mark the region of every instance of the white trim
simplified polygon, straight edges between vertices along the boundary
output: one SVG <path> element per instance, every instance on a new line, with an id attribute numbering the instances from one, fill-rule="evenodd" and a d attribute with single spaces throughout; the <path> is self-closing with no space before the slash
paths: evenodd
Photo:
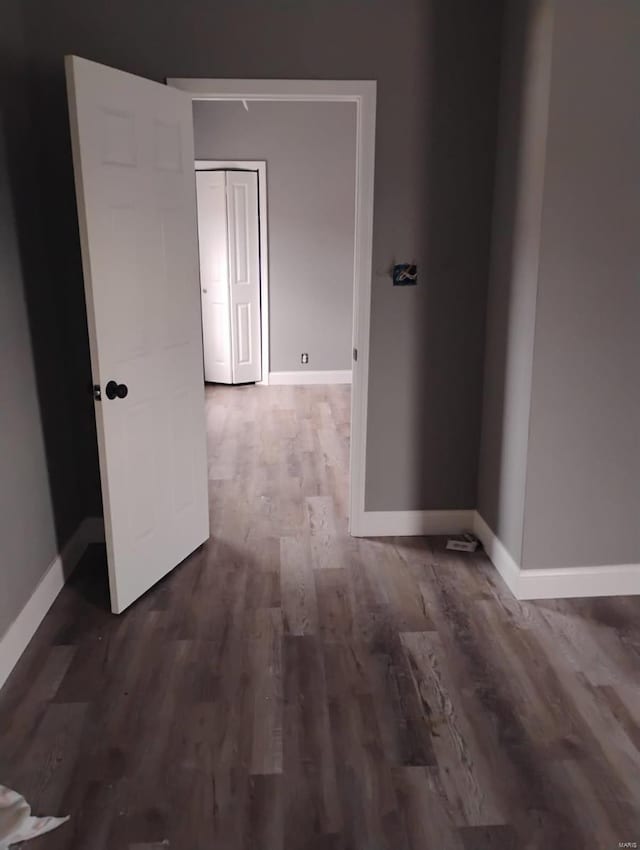
<path id="1" fill-rule="evenodd" d="M 168 78 L 167 84 L 190 93 L 193 100 L 299 101 L 350 102 L 356 103 L 356 160 L 354 257 L 353 346 L 358 352 L 358 360 L 353 365 L 353 389 L 351 397 L 350 506 L 349 514 L 350 532 L 355 536 L 362 536 L 365 510 L 365 469 L 366 459 L 372 260 L 375 151 L 376 95 L 377 85 L 375 81 L 273 80 L 239 80 Z"/>
<path id="2" fill-rule="evenodd" d="M 352 374 L 351 370 L 308 371 L 299 371 L 277 372 L 271 372 L 269 376 L 269 383 L 273 385 L 294 385 L 351 384 L 352 380 Z"/>
<path id="3" fill-rule="evenodd" d="M 474 524 L 474 531 L 483 544 L 486 553 L 516 598 L 522 600 L 575 598 L 584 597 L 633 595 L 640 595 L 640 564 L 623 564 L 613 565 L 523 569 L 517 563 L 480 514 L 476 512 Z"/>
<path id="4" fill-rule="evenodd" d="M 557 599 L 568 598 L 640 595 L 640 564 L 612 565 L 558 568 L 522 569 L 520 575 L 518 598 L 523 600 L 536 599 Z"/>
<path id="5" fill-rule="evenodd" d="M 354 102 L 365 94 L 375 93 L 376 82 L 369 80 L 305 80 L 283 79 L 234 79 L 212 78 L 167 78 L 166 84 L 192 94 L 192 100 L 233 101 L 281 101 L 306 102 L 310 101 L 333 102 Z"/>
<path id="6" fill-rule="evenodd" d="M 471 510 L 433 510 L 431 511 L 365 511 L 361 517 L 358 532 L 354 537 L 414 536 L 456 534 L 472 530 L 475 512 Z"/>
<path id="7" fill-rule="evenodd" d="M 258 171 L 259 230 L 260 246 L 260 281 L 261 303 L 261 339 L 262 379 L 259 383 L 266 385 L 269 383 L 269 274 L 268 249 L 268 227 L 267 180 L 266 161 L 243 160 L 195 160 L 195 171 L 215 169 L 236 169 Z"/>
<path id="8" fill-rule="evenodd" d="M 494 533 L 480 514 L 476 510 L 473 525 L 474 533 L 481 542 L 487 556 L 516 598 L 519 598 L 519 585 L 520 567 L 504 545 Z"/>
<path id="9" fill-rule="evenodd" d="M 0 639 L 0 687 L 1 689 L 63 586 L 79 562 L 87 547 L 92 543 L 104 541 L 104 528 L 102 520 L 98 518 L 86 518 L 50 565 L 33 593 L 5 634 Z"/>

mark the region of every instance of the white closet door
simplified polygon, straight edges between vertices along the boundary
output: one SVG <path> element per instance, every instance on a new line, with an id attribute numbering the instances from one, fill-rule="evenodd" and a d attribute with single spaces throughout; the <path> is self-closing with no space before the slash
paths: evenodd
<path id="1" fill-rule="evenodd" d="M 228 254 L 226 180 L 225 171 L 197 171 L 196 176 L 201 289 L 204 353 L 204 372 L 206 381 L 232 384 L 232 370 Z"/>
<path id="2" fill-rule="evenodd" d="M 93 380 L 97 386 L 95 406 L 112 610 L 119 614 L 209 537 L 207 465 L 198 284 L 192 105 L 186 93 L 75 57 L 65 57 Z"/>
<path id="3" fill-rule="evenodd" d="M 239 383 L 260 381 L 262 377 L 261 350 L 260 303 L 259 227 L 258 210 L 258 178 L 256 172 L 228 171 L 227 176 L 227 199 L 229 242 L 229 269 L 233 383 Z"/>

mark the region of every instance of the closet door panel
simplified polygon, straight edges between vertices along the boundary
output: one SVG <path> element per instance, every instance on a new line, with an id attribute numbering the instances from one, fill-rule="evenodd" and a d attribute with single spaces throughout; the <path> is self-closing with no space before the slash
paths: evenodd
<path id="1" fill-rule="evenodd" d="M 229 171 L 227 175 L 227 225 L 229 244 L 229 293 L 231 308 L 231 343 L 232 377 L 234 383 L 240 383 L 260 381 L 262 377 L 261 348 L 260 302 L 259 222 L 258 213 L 258 177 L 256 172 Z"/>
<path id="2" fill-rule="evenodd" d="M 226 173 L 222 171 L 197 171 L 196 176 L 202 312 L 205 381 L 223 383 L 233 383 L 232 368 L 231 313 L 229 278 L 226 184 Z"/>

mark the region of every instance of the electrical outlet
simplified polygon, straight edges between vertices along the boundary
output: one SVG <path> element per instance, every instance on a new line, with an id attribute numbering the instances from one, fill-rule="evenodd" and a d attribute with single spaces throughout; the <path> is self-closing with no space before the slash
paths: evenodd
<path id="1" fill-rule="evenodd" d="M 308 353 L 302 353 L 301 356 L 301 364 L 305 365 L 309 363 L 309 357 Z"/>

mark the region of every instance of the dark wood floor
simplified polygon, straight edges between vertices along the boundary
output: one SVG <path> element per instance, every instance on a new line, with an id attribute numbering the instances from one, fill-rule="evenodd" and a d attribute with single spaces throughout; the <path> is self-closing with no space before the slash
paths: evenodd
<path id="1" fill-rule="evenodd" d="M 0 697 L 0 780 L 24 793 L 39 813 L 72 815 L 71 823 L 27 846 L 52 850 L 210 850 L 348 850 L 601 850 L 640 838 L 640 598 L 526 604 L 514 601 L 484 557 L 448 554 L 441 539 L 352 540 L 346 534 L 346 471 L 348 467 L 348 387 L 208 388 L 212 537 L 208 544 L 119 618 L 108 613 L 103 552 L 96 546 L 55 603 Z"/>

